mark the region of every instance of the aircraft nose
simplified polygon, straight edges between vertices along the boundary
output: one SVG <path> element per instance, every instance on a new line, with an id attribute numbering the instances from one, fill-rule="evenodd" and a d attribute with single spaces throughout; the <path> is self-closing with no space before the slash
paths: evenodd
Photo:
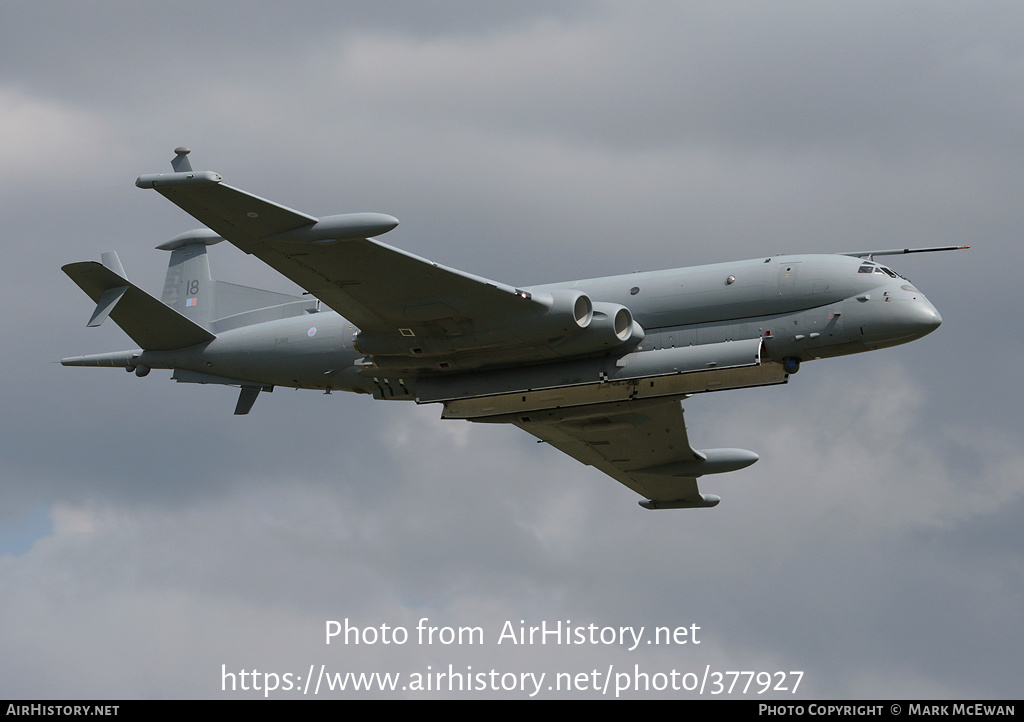
<path id="1" fill-rule="evenodd" d="M 920 297 L 902 305 L 902 324 L 915 336 L 919 338 L 929 334 L 940 326 L 942 322 L 941 316 L 932 304 L 926 299 Z"/>
<path id="2" fill-rule="evenodd" d="M 905 343 L 921 338 L 938 328 L 942 321 L 941 317 L 932 304 L 917 292 L 912 296 L 886 295 L 883 302 L 866 303 L 859 307 L 856 325 L 861 335 L 861 339 L 872 348 L 877 348 Z"/>

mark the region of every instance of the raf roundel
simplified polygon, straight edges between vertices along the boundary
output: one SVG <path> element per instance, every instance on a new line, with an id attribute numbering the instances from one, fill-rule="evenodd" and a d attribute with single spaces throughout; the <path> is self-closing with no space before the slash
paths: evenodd
<path id="1" fill-rule="evenodd" d="M 312 338 L 316 335 L 317 329 L 316 327 L 312 327 L 307 331 L 307 335 Z"/>

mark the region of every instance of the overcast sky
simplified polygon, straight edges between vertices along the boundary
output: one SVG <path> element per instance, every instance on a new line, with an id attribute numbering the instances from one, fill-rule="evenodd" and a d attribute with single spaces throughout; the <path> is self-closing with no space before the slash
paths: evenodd
<path id="1" fill-rule="evenodd" d="M 0 697 L 240 697 L 222 690 L 222 671 L 260 670 L 305 679 L 311 664 L 340 673 L 454 671 L 521 673 L 803 671 L 797 697 L 1018 697 L 1024 640 L 1024 449 L 1019 368 L 1024 166 L 1024 12 L 1016 2 L 724 2 L 349 2 L 69 2 L 0 4 L 0 225 L 4 238 L 0 470 Z M 198 224 L 158 195 L 133 187 L 138 174 L 167 171 L 177 145 L 191 146 L 193 166 L 222 173 L 226 182 L 313 215 L 378 210 L 402 220 L 386 242 L 472 273 L 521 285 L 788 253 L 971 244 L 971 251 L 890 259 L 940 309 L 943 327 L 912 345 L 806 365 L 783 387 L 695 396 L 684 405 L 694 446 L 752 448 L 762 459 L 750 469 L 702 481 L 702 490 L 723 497 L 717 509 L 646 512 L 631 491 L 514 428 L 439 420 L 440 407 L 279 389 L 260 398 L 249 417 L 232 417 L 236 390 L 171 383 L 165 370 L 140 379 L 116 369 L 62 368 L 62 356 L 132 348 L 115 324 L 84 328 L 94 304 L 58 269 L 116 249 L 132 281 L 159 296 L 168 255 L 153 246 Z M 699 626 L 699 645 L 497 645 L 504 621 L 613 627 Z M 291 292 L 294 286 L 224 243 L 210 252 L 219 279 Z M 347 619 L 360 627 L 401 626 L 412 632 L 405 645 L 325 645 L 325 622 Z M 418 645 L 414 627 L 424 617 L 437 627 L 479 626 L 484 644 Z M 372 696 L 448 697 L 436 691 Z M 471 696 L 527 697 L 520 689 Z"/>

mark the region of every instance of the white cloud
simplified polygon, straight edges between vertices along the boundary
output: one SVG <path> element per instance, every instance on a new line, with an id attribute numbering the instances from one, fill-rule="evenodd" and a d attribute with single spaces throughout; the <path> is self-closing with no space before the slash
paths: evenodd
<path id="1" fill-rule="evenodd" d="M 103 178 L 102 169 L 118 151 L 105 119 L 71 104 L 51 100 L 12 86 L 0 86 L 0 155 L 4 160 L 3 184 L 0 190 L 7 192 L 26 186 L 65 186 L 69 183 L 79 184 L 86 178 Z"/>

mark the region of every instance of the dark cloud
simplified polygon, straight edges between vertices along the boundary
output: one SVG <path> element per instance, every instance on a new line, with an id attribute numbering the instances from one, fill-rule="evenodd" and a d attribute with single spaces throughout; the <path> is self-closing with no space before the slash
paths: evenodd
<path id="1" fill-rule="evenodd" d="M 1016 692 L 1019 602 L 1020 424 L 1015 366 L 1022 345 L 1011 320 L 1019 295 L 1020 14 L 1009 4 L 730 5 L 429 3 L 13 4 L 0 24 L 0 222 L 6 238 L 2 370 L 0 594 L 6 601 L 0 637 L 8 665 L 0 690 L 8 697 L 219 696 L 221 666 L 287 671 L 322 663 L 354 671 L 415 671 L 447 664 L 522 671 L 588 671 L 594 667 L 805 670 L 801 694 L 824 697 L 1010 697 Z M 117 249 L 133 282 L 158 290 L 167 258 L 153 246 L 197 224 L 158 196 L 132 187 L 136 175 L 163 170 L 179 144 L 191 145 L 194 164 L 222 172 L 228 182 L 316 215 L 375 209 L 403 219 L 385 241 L 446 264 L 519 285 L 772 254 L 972 243 L 967 253 L 891 259 L 941 309 L 944 327 L 910 346 L 808 365 L 786 387 L 695 396 L 685 407 L 695 445 L 755 448 L 762 460 L 750 469 L 704 482 L 724 500 L 714 511 L 644 513 L 629 490 L 515 430 L 438 420 L 438 409 L 282 390 L 261 397 L 250 417 L 232 418 L 235 391 L 56 365 L 59 357 L 132 346 L 113 324 L 86 330 L 89 303 L 58 267 Z M 482 625 L 493 638 L 504 621 L 702 626 L 702 646 L 637 650 L 534 647 L 326 647 L 323 621 L 347 616 L 363 625 Z M 289 292 L 288 282 L 224 243 L 211 250 L 215 276 Z"/>

